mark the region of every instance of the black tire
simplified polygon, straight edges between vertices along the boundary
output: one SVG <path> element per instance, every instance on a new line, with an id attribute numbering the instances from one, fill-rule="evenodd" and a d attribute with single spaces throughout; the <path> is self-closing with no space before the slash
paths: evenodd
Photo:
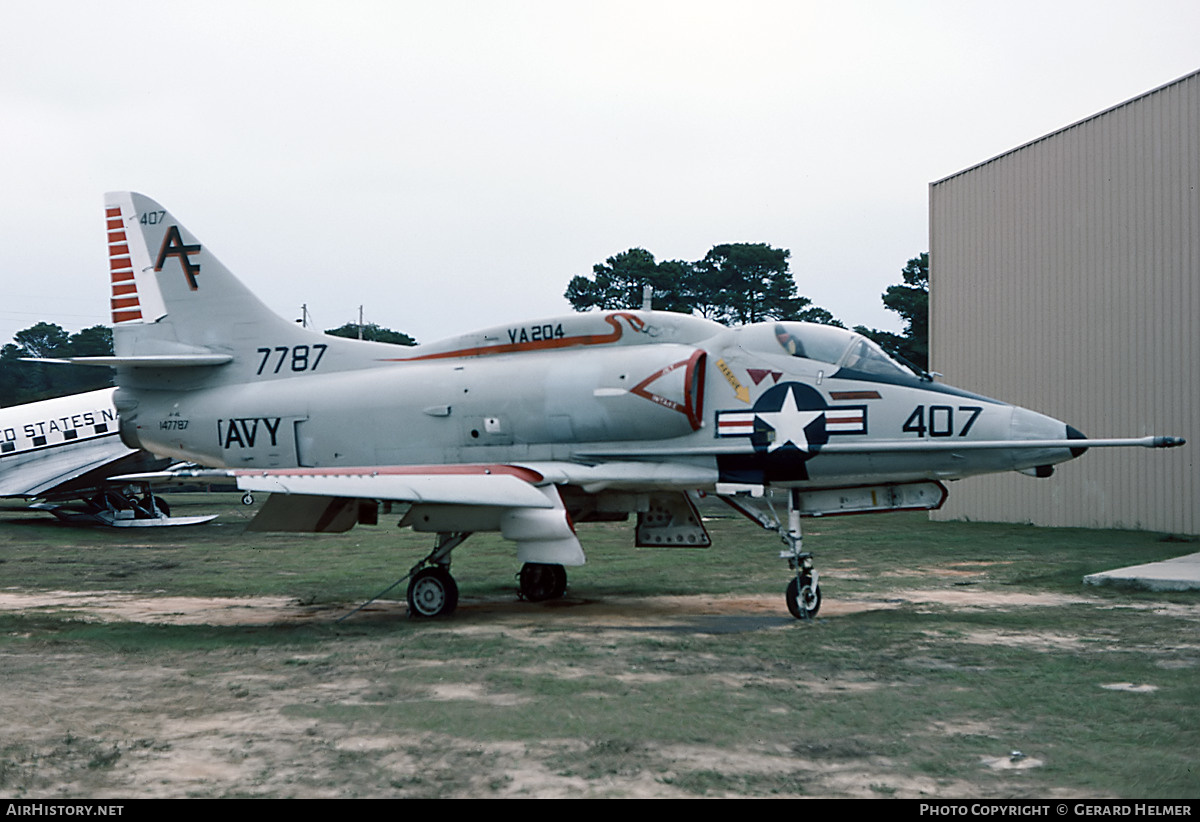
<path id="1" fill-rule="evenodd" d="M 169 505 L 160 497 L 147 494 L 140 498 L 133 496 L 126 498 L 127 508 L 133 510 L 137 519 L 155 519 L 159 516 L 169 516 Z"/>
<path id="2" fill-rule="evenodd" d="M 447 570 L 439 566 L 431 566 L 423 569 L 413 576 L 408 587 L 407 600 L 409 616 L 415 618 L 432 618 L 449 615 L 456 609 L 458 601 L 458 589 L 456 583 Z"/>
<path id="3" fill-rule="evenodd" d="M 567 576 L 564 566 L 556 564 L 524 563 L 519 575 L 520 596 L 529 602 L 538 602 L 560 598 L 564 595 L 567 584 Z"/>
<path id="4" fill-rule="evenodd" d="M 821 602 L 821 594 L 819 585 L 815 586 L 805 585 L 803 590 L 804 596 L 802 603 L 801 598 L 801 589 L 797 579 L 793 578 L 787 587 L 785 597 L 789 612 L 797 619 L 814 619 L 819 610 Z"/>

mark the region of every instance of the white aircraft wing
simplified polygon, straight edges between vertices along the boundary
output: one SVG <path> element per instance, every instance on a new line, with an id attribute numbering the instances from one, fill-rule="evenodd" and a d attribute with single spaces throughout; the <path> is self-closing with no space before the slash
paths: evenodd
<path id="1" fill-rule="evenodd" d="M 98 439 L 80 442 L 69 447 L 59 447 L 33 453 L 18 453 L 5 457 L 0 464 L 0 497 L 40 497 L 95 470 L 135 453 L 114 435 Z"/>
<path id="2" fill-rule="evenodd" d="M 177 469 L 161 472 L 124 475 L 113 479 L 131 481 L 190 482 L 220 479 L 235 482 L 238 489 L 251 492 L 364 499 L 448 505 L 542 508 L 553 507 L 539 488 L 552 485 L 576 485 L 590 493 L 612 487 L 624 490 L 675 488 L 689 490 L 716 484 L 719 472 L 710 465 L 663 462 L 612 461 L 591 465 L 566 462 L 538 462 L 484 465 L 477 464 L 412 466 L 382 466 L 310 469 Z"/>
<path id="3" fill-rule="evenodd" d="M 498 473 L 434 472 L 432 467 L 424 467 L 427 473 L 368 468 L 341 471 L 325 470 L 310 473 L 276 472 L 233 472 L 240 490 L 298 495 L 360 498 L 438 504 L 544 508 L 551 507 L 545 496 L 534 487 L 532 478 L 525 478 L 506 472 Z M 461 466 L 470 470 L 476 466 Z"/>
<path id="4" fill-rule="evenodd" d="M 272 494 L 247 528 L 253 531 L 342 533 L 357 523 L 374 523 L 378 516 L 377 500 L 412 503 L 401 524 L 421 531 L 445 533 L 495 529 L 516 543 L 520 561 L 580 566 L 586 560 L 556 486 L 540 472 L 522 466 L 477 464 L 252 470 L 239 469 L 221 470 L 188 469 L 150 474 L 128 475 L 117 479 L 142 481 L 232 479 L 240 490 Z"/>
<path id="5" fill-rule="evenodd" d="M 239 490 L 260 493 L 450 505 L 488 506 L 510 508 L 548 508 L 554 506 L 537 487 L 547 482 L 541 474 L 531 469 L 507 465 L 469 465 L 347 467 L 343 468 L 297 468 L 256 470 L 234 469 L 179 469 L 162 472 L 124 475 L 113 479 L 129 481 L 189 482 L 219 479 L 232 480 Z"/>

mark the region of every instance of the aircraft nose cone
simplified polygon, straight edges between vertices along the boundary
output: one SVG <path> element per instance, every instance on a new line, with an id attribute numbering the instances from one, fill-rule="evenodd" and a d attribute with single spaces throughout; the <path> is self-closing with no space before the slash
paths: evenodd
<path id="1" fill-rule="evenodd" d="M 1067 439 L 1080 439 L 1087 440 L 1087 435 L 1072 426 L 1066 425 Z M 1084 454 L 1088 450 L 1086 447 L 1070 448 L 1072 456 L 1076 458 Z"/>
<path id="2" fill-rule="evenodd" d="M 1072 429 L 1066 423 L 1023 407 L 1014 407 L 1010 428 L 1010 437 L 1015 440 L 1060 440 L 1072 438 L 1068 432 Z"/>
<path id="3" fill-rule="evenodd" d="M 1071 439 L 1086 439 L 1085 435 L 1063 422 L 1043 414 L 1021 407 L 1014 407 L 1010 428 L 1010 439 L 1016 441 L 1061 441 Z M 1086 448 L 1065 448 L 1061 446 L 1054 448 L 1042 448 L 1028 451 L 1021 460 L 1023 464 L 1035 467 L 1046 467 L 1079 456 Z"/>

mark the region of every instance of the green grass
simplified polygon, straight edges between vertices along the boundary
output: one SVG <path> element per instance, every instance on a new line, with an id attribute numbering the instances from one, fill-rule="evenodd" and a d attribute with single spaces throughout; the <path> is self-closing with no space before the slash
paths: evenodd
<path id="1" fill-rule="evenodd" d="M 924 795 L 999 797 L 1092 796 L 1187 798 L 1200 794 L 1200 641 L 1200 596 L 1084 587 L 1085 573 L 1176 556 L 1196 549 L 1153 534 L 928 521 L 913 513 L 806 521 L 806 546 L 817 554 L 827 611 L 813 624 L 790 620 L 781 601 L 787 574 L 776 537 L 714 507 L 713 549 L 632 549 L 630 528 L 609 524 L 580 526 L 590 564 L 570 572 L 569 606 L 547 604 L 520 618 L 479 615 L 424 622 L 392 618 L 319 619 L 262 626 L 161 625 L 89 621 L 57 609 L 0 614 L 0 649 L 11 699 L 63 677 L 55 666 L 66 658 L 100 682 L 132 670 L 174 672 L 146 694 L 156 715 L 190 718 L 245 712 L 311 728 L 289 760 L 262 764 L 263 739 L 237 753 L 259 768 L 235 786 L 193 784 L 188 795 L 525 796 L 506 745 L 517 744 L 568 795 L 627 796 L 631 785 L 657 785 L 669 796 Z M 175 512 L 220 511 L 218 526 L 143 532 L 71 528 L 9 509 L 0 510 L 0 571 L 5 591 L 116 591 L 151 596 L 284 596 L 315 604 L 356 604 L 393 581 L 428 551 L 432 539 L 382 526 L 331 536 L 242 534 L 249 512 L 222 495 L 173 498 Z M 56 727 L 8 736 L 0 752 L 0 792 L 32 796 L 71 784 L 83 795 L 122 784 L 148 756 L 171 757 L 178 742 L 123 730 L 138 715 L 119 702 L 85 730 Z M 718 597 L 729 593 L 777 597 L 778 617 L 759 613 L 581 619 L 589 601 L 682 594 Z M 476 535 L 454 554 L 464 607 L 481 600 L 515 601 L 514 551 L 493 535 Z M 387 756 L 358 752 L 337 739 L 395 740 Z M 984 763 L 1020 751 L 1038 767 L 997 771 Z M 939 604 L 929 592 L 977 592 L 984 604 Z M 847 768 L 861 776 L 855 790 L 827 776 Z M 1146 694 L 1103 687 L 1122 682 L 1155 686 Z M 1040 594 L 1034 604 L 1004 604 L 1012 594 Z M 835 603 L 892 606 L 836 612 Z"/>
<path id="2" fill-rule="evenodd" d="M 40 514 L 22 513 L 15 503 L 0 504 L 0 571 L 6 579 L 33 589 L 156 591 L 178 595 L 217 596 L 283 595 L 317 603 L 366 598 L 402 575 L 432 547 L 432 536 L 394 529 L 384 517 L 380 527 L 359 527 L 340 535 L 280 534 L 242 534 L 254 510 L 241 507 L 230 494 L 190 494 L 172 498 L 175 513 L 221 512 L 213 525 L 174 529 L 106 529 L 63 525 Z M 806 548 L 815 552 L 828 594 L 899 591 L 939 568 L 971 573 L 965 582 L 1037 586 L 1039 590 L 1078 591 L 1081 576 L 1116 566 L 1153 561 L 1188 552 L 1188 547 L 1149 533 L 962 523 L 930 523 L 923 514 L 899 514 L 805 520 Z M 578 528 L 590 562 L 570 572 L 572 587 L 599 596 L 622 595 L 757 593 L 787 583 L 778 537 L 757 528 L 717 503 L 708 510 L 713 549 L 656 548 L 634 550 L 629 523 L 583 524 Z M 516 566 L 512 546 L 495 534 L 477 534 L 454 554 L 454 569 L 463 595 L 491 596 L 512 589 Z"/>

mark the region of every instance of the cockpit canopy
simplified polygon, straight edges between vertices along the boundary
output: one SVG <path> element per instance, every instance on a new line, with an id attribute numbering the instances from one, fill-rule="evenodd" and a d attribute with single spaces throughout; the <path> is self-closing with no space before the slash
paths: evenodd
<path id="1" fill-rule="evenodd" d="M 854 332 L 833 326 L 795 322 L 774 323 L 773 330 L 776 344 L 788 355 L 830 364 L 838 368 L 887 377 L 915 377 L 914 373 L 891 358 L 874 342 Z M 761 341 L 764 350 L 770 350 L 771 344 L 765 340 Z M 765 331 L 771 327 L 764 324 L 761 328 Z"/>

